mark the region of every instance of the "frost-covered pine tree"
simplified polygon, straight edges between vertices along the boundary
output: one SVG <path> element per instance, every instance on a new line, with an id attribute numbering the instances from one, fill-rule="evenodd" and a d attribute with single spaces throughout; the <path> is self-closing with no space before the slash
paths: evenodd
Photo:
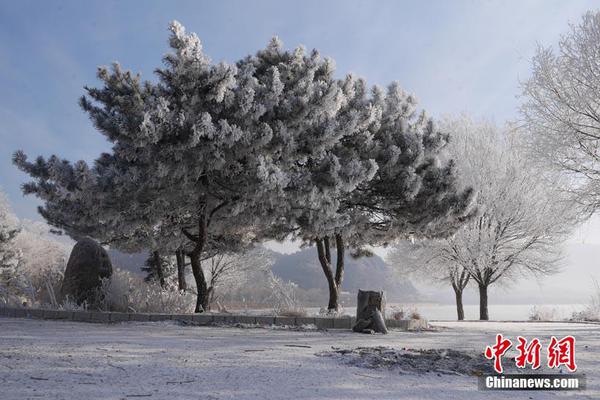
<path id="1" fill-rule="evenodd" d="M 262 229 L 280 217 L 279 209 L 286 206 L 284 193 L 287 187 L 296 184 L 295 179 L 309 158 L 318 156 L 336 143 L 336 138 L 326 135 L 324 128 L 333 123 L 343 100 L 341 89 L 334 79 L 332 62 L 324 59 L 315 51 L 307 55 L 302 47 L 292 52 L 283 50 L 280 42 L 274 38 L 267 48 L 232 65 L 224 63 L 213 64 L 203 52 L 199 39 L 194 34 L 186 34 L 181 24 L 172 23 L 170 42 L 173 52 L 164 57 L 165 67 L 157 71 L 160 83 L 147 82 L 115 65 L 112 70 L 101 68 L 98 75 L 105 85 L 100 88 L 89 88 L 81 103 L 99 131 L 113 143 L 112 153 L 99 156 L 91 169 L 83 161 L 73 164 L 55 157 L 29 162 L 23 153 L 15 153 L 15 163 L 36 180 L 24 186 L 25 193 L 34 193 L 45 202 L 40 211 L 50 224 L 64 229 L 71 234 L 105 238 L 123 246 L 136 245 L 147 239 L 163 241 L 163 237 L 185 237 L 183 248 L 189 257 L 198 292 L 197 312 L 208 307 L 208 288 L 201 261 L 207 250 L 213 249 L 228 250 L 256 239 Z"/>
<path id="2" fill-rule="evenodd" d="M 283 232 L 290 232 L 305 243 L 316 244 L 317 256 L 328 283 L 329 293 L 328 309 L 334 311 L 338 309 L 338 299 L 343 277 L 345 256 L 348 225 L 354 222 L 351 215 L 342 206 L 344 199 L 361 184 L 371 179 L 377 170 L 377 166 L 373 159 L 364 156 L 363 147 L 368 146 L 372 135 L 369 128 L 376 123 L 379 116 L 378 110 L 372 107 L 367 94 L 367 86 L 363 80 L 349 76 L 337 83 L 341 91 L 341 106 L 334 119 L 319 126 L 319 131 L 335 145 L 328 148 L 323 148 L 310 156 L 294 176 L 295 185 L 290 185 L 286 191 L 288 208 L 282 217 L 287 221 Z M 332 258 L 332 249 L 336 249 L 336 256 Z M 363 243 L 350 243 L 359 246 Z"/>
<path id="3" fill-rule="evenodd" d="M 16 244 L 16 238 L 20 231 L 18 218 L 14 214 L 11 209 L 7 199 L 3 192 L 0 191 L 0 302 L 7 304 L 21 304 L 22 298 L 26 292 L 28 287 L 25 278 L 19 269 L 20 256 L 20 252 Z"/>
<path id="4" fill-rule="evenodd" d="M 444 161 L 443 152 L 449 136 L 441 132 L 424 113 L 417 113 L 415 99 L 402 91 L 396 83 L 390 85 L 386 94 L 376 86 L 368 96 L 365 81 L 348 79 L 339 85 L 344 88 L 346 102 L 338 114 L 338 124 L 343 136 L 319 161 L 309 163 L 311 195 L 308 201 L 301 193 L 288 192 L 295 198 L 304 202 L 296 208 L 302 212 L 295 219 L 296 232 L 305 242 L 314 241 L 320 263 L 327 279 L 330 293 L 328 310 L 337 310 L 339 293 L 343 277 L 345 252 L 349 248 L 354 256 L 369 255 L 368 246 L 386 245 L 394 240 L 408 236 L 425 237 L 443 237 L 451 234 L 474 214 L 472 189 L 459 187 L 453 161 Z M 332 254 L 331 248 L 336 248 L 335 269 Z"/>
<path id="5" fill-rule="evenodd" d="M 397 83 L 392 83 L 385 94 L 380 88 L 375 88 L 373 95 L 374 106 L 382 110 L 380 122 L 374 132 L 370 154 L 377 164 L 377 172 L 368 183 L 358 188 L 348 200 L 348 206 L 368 214 L 366 225 L 372 241 L 383 245 L 400 237 L 423 237 L 448 236 L 457 230 L 463 223 L 471 218 L 476 210 L 473 203 L 475 187 L 459 184 L 455 161 L 447 156 L 446 147 L 451 137 L 434 123 L 423 111 L 418 112 L 416 99 L 402 90 Z"/>

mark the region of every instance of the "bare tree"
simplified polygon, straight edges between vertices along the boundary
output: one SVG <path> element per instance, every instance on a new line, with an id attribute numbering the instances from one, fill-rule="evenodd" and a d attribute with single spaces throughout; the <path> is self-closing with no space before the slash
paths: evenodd
<path id="1" fill-rule="evenodd" d="M 571 31 L 562 37 L 556 49 L 540 47 L 532 61 L 532 76 L 523 84 L 523 93 L 525 101 L 521 108 L 523 121 L 529 133 L 527 137 L 531 149 L 540 161 L 555 168 L 570 177 L 569 192 L 576 195 L 576 199 L 592 212 L 600 206 L 600 11 L 585 13 L 580 24 L 572 26 Z"/>
<path id="2" fill-rule="evenodd" d="M 464 320 L 463 293 L 470 280 L 470 274 L 464 267 L 450 258 L 444 256 L 446 254 L 437 247 L 433 252 L 432 249 L 437 244 L 443 245 L 443 241 L 416 242 L 403 240 L 395 244 L 394 248 L 387 258 L 387 262 L 395 267 L 398 272 L 434 282 L 439 283 L 450 284 L 455 294 L 458 320 Z"/>
<path id="3" fill-rule="evenodd" d="M 500 281 L 509 282 L 523 274 L 541 276 L 555 272 L 558 268 L 561 257 L 560 243 L 565 239 L 575 220 L 576 210 L 555 187 L 543 179 L 539 179 L 540 171 L 530 163 L 510 133 L 502 131 L 489 123 L 475 123 L 464 117 L 444 123 L 446 128 L 453 136 L 449 148 L 450 156 L 456 160 L 460 178 L 464 184 L 478 189 L 477 202 L 479 214 L 450 238 L 421 242 L 426 250 L 421 261 L 424 265 L 434 262 L 446 271 L 448 267 L 456 266 L 450 272 L 459 289 L 465 278 L 462 268 L 478 286 L 480 299 L 480 319 L 489 320 L 488 305 L 488 287 Z"/>
<path id="4" fill-rule="evenodd" d="M 273 262 L 272 255 L 262 247 L 257 247 L 241 253 L 228 253 L 215 255 L 206 261 L 209 303 L 209 309 L 214 307 L 220 299 L 218 289 L 233 289 L 245 284 L 256 274 L 253 273 L 269 270 Z"/>

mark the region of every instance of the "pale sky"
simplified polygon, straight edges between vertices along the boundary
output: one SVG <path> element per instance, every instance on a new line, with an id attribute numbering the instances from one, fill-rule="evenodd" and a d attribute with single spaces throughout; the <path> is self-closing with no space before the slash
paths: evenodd
<path id="1" fill-rule="evenodd" d="M 11 165 L 11 153 L 21 148 L 30 156 L 55 154 L 71 160 L 82 159 L 90 161 L 109 148 L 103 137 L 95 131 L 77 103 L 85 85 L 97 85 L 96 68 L 115 61 L 149 79 L 167 49 L 168 23 L 175 18 L 200 37 L 207 53 L 215 61 L 234 61 L 265 46 L 273 35 L 279 36 L 288 48 L 302 44 L 335 59 L 339 77 L 351 72 L 365 78 L 372 84 L 385 85 L 394 80 L 418 98 L 421 106 L 433 116 L 465 112 L 477 118 L 484 118 L 500 123 L 517 117 L 519 82 L 528 77 L 530 61 L 537 45 L 553 46 L 572 23 L 577 23 L 584 12 L 598 8 L 598 2 L 590 0 L 438 1 L 171 1 L 14 1 L 0 0 L 0 184 L 20 217 L 38 219 L 35 199 L 22 197 L 19 187 L 27 178 Z M 600 224 L 596 221 L 574 234 L 573 241 L 600 244 Z"/>

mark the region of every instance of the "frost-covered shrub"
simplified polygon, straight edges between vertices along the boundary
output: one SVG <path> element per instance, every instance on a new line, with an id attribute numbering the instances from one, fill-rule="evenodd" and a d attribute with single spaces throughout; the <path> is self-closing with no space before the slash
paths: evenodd
<path id="1" fill-rule="evenodd" d="M 88 304 L 84 302 L 83 304 L 79 304 L 73 299 L 68 296 L 67 297 L 67 298 L 63 300 L 63 302 L 58 305 L 57 309 L 61 310 L 70 311 L 84 311 L 88 309 Z"/>
<path id="2" fill-rule="evenodd" d="M 308 315 L 306 309 L 302 307 L 296 307 L 298 308 L 288 309 L 281 309 L 276 312 L 277 317 L 278 316 L 285 317 L 305 317 Z"/>
<path id="3" fill-rule="evenodd" d="M 0 190 L 0 304 L 14 305 L 21 305 L 26 302 L 30 295 L 31 289 L 27 279 L 22 270 L 21 265 L 22 254 L 17 245 L 16 238 L 21 229 L 19 220 L 12 211 L 8 202 L 4 194 Z"/>
<path id="4" fill-rule="evenodd" d="M 195 300 L 194 294 L 190 292 L 183 292 L 172 289 L 164 289 L 158 283 L 152 282 L 146 282 L 141 278 L 127 271 L 115 269 L 111 278 L 102 280 L 99 296 L 97 296 L 98 306 L 102 310 L 107 311 L 153 313 L 189 313 L 194 310 Z"/>
<path id="5" fill-rule="evenodd" d="M 11 297 L 9 303 L 15 304 L 25 304 L 30 307 L 43 306 L 49 306 L 58 307 L 55 293 L 59 293 L 62 275 L 65 268 L 70 245 L 55 240 L 50 233 L 50 227 L 44 223 L 25 220 L 19 221 L 13 216 L 10 244 L 6 239 L 10 237 L 5 228 L 0 227 L 0 280 L 0 297 L 4 298 Z M 0 216 L 0 220 L 7 220 L 6 216 Z"/>
<path id="6" fill-rule="evenodd" d="M 299 296 L 300 291 L 299 286 L 292 282 L 286 282 L 272 273 L 271 269 L 265 268 L 264 269 L 252 270 L 246 272 L 246 276 L 234 285 L 229 285 L 221 287 L 220 298 L 221 305 L 231 309 L 268 309 L 270 313 L 283 316 L 302 316 L 306 315 L 306 311 L 303 306 L 302 300 Z"/>
<path id="7" fill-rule="evenodd" d="M 421 315 L 418 310 L 414 309 L 409 315 L 409 319 L 414 320 L 419 320 L 423 319 Z"/>
<path id="8" fill-rule="evenodd" d="M 530 312 L 528 320 L 533 321 L 555 321 L 559 319 L 557 309 L 553 308 L 538 306 L 533 306 Z"/>
<path id="9" fill-rule="evenodd" d="M 328 317 L 339 317 L 347 315 L 344 310 L 344 308 L 340 305 L 338 305 L 338 309 L 337 310 L 333 309 L 328 309 L 325 307 L 321 307 L 319 311 L 319 315 L 321 316 Z"/>
<path id="10" fill-rule="evenodd" d="M 573 313 L 571 319 L 577 321 L 600 321 L 600 284 L 598 281 L 594 281 L 594 291 L 586 308 L 582 311 Z"/>
<path id="11" fill-rule="evenodd" d="M 306 310 L 302 307 L 297 294 L 298 285 L 290 281 L 286 282 L 268 270 L 267 277 L 268 277 L 267 284 L 271 294 L 266 301 L 272 305 L 274 314 L 283 316 L 285 314 L 290 316 L 296 314 L 299 316 L 306 316 Z"/>
<path id="12" fill-rule="evenodd" d="M 393 306 L 390 306 L 386 314 L 390 318 L 396 320 L 418 320 L 423 319 L 421 314 L 416 307 Z"/>
<path id="13" fill-rule="evenodd" d="M 33 306 L 37 306 L 59 308 L 60 304 L 60 300 L 57 296 L 59 295 L 63 277 L 63 269 L 57 268 L 47 267 L 30 275 L 29 278 L 31 283 L 33 299 L 32 304 Z"/>
<path id="14" fill-rule="evenodd" d="M 0 304 L 3 304 L 11 306 L 22 306 L 28 304 L 28 300 L 31 296 L 32 290 L 26 278 L 17 267 L 3 265 L 0 268 Z"/>

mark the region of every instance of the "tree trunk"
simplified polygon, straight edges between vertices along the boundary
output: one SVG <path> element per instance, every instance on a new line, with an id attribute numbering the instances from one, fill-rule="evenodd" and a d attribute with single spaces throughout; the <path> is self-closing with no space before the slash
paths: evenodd
<path id="1" fill-rule="evenodd" d="M 154 261 L 154 266 L 156 270 L 156 274 L 160 284 L 161 288 L 165 288 L 165 279 L 162 266 L 162 262 L 160 257 L 160 253 L 158 251 L 154 251 L 153 255 Z"/>
<path id="2" fill-rule="evenodd" d="M 456 290 L 455 288 L 456 305 L 457 309 L 457 317 L 459 321 L 464 319 L 464 310 L 462 296 L 463 294 L 462 290 Z"/>
<path id="3" fill-rule="evenodd" d="M 480 309 L 480 320 L 489 320 L 488 307 L 488 292 L 487 294 L 488 287 L 487 285 L 483 285 L 479 284 Z"/>
<path id="4" fill-rule="evenodd" d="M 196 313 L 200 313 L 208 310 L 209 296 L 208 286 L 202 269 L 200 260 L 201 252 L 193 251 L 190 255 L 191 266 L 197 289 L 197 300 L 194 312 Z"/>
<path id="5" fill-rule="evenodd" d="M 335 281 L 339 291 L 343 278 L 345 262 L 344 257 L 345 251 L 345 247 L 343 238 L 340 233 L 335 235 L 336 243 L 337 256 L 336 263 L 336 268 Z"/>
<path id="6" fill-rule="evenodd" d="M 339 302 L 339 288 L 337 284 L 331 268 L 330 257 L 330 249 L 327 248 L 329 244 L 329 240 L 318 238 L 315 239 L 317 247 L 318 257 L 324 273 L 328 282 L 329 294 L 328 311 L 337 311 L 339 307 L 338 300 Z"/>
<path id="7" fill-rule="evenodd" d="M 185 253 L 181 250 L 177 250 L 176 253 L 177 266 L 178 282 L 178 288 L 181 292 L 187 290 L 187 284 L 185 276 Z"/>
<path id="8" fill-rule="evenodd" d="M 194 313 L 200 313 L 208 310 L 209 304 L 209 292 L 207 282 L 201 266 L 201 258 L 207 239 L 207 230 L 206 217 L 203 209 L 199 217 L 198 228 L 198 234 L 195 239 L 196 243 L 194 250 L 189 255 L 193 274 L 197 288 L 197 301 Z"/>
<path id="9" fill-rule="evenodd" d="M 339 308 L 339 287 L 336 285 L 334 281 L 330 281 L 329 284 L 329 295 L 328 310 L 333 311 L 337 311 Z"/>

